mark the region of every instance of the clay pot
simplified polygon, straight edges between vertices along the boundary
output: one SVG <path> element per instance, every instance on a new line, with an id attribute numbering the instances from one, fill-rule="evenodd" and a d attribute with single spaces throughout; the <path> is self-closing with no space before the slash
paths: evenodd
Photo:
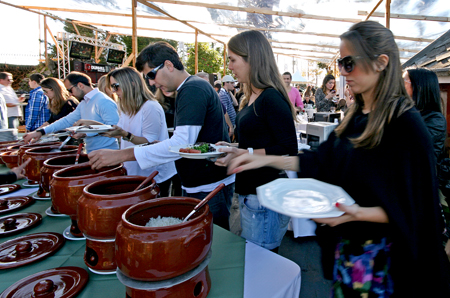
<path id="1" fill-rule="evenodd" d="M 185 197 L 169 197 L 156 199 L 140 203 L 131 207 L 123 214 L 116 233 L 116 260 L 117 266 L 126 277 L 143 281 L 157 281 L 176 277 L 191 270 L 200 264 L 207 255 L 211 247 L 213 230 L 212 215 L 207 204 L 203 207 L 187 222 L 165 227 L 144 227 L 150 218 L 163 217 L 174 217 L 182 219 L 190 213 L 201 200 Z"/>
<path id="2" fill-rule="evenodd" d="M 53 173 L 57 171 L 74 165 L 75 163 L 76 154 L 66 154 L 68 155 L 58 156 L 45 160 L 41 169 L 41 173 L 40 186 L 38 193 L 42 190 L 44 192 L 49 193 L 49 188 Z M 79 161 L 80 164 L 89 161 L 88 155 L 84 154 L 80 154 Z"/>
<path id="3" fill-rule="evenodd" d="M 57 212 L 71 216 L 72 221 L 71 232 L 74 236 L 82 237 L 82 233 L 79 231 L 76 220 L 77 216 L 77 203 L 83 192 L 84 187 L 96 181 L 115 176 L 123 176 L 127 173 L 122 164 L 115 166 L 103 168 L 99 170 L 93 170 L 89 164 L 85 163 L 81 164 L 75 165 L 57 171 L 53 173 L 53 177 L 50 182 L 50 192 L 53 206 Z"/>
<path id="4" fill-rule="evenodd" d="M 0 155 L 1 158 L 8 168 L 11 169 L 18 166 L 18 151 L 20 147 L 20 145 L 15 145 L 13 146 L 9 146 L 5 149 L 3 149 L 3 151 Z"/>
<path id="5" fill-rule="evenodd" d="M 41 169 L 45 160 L 53 157 L 75 153 L 77 152 L 77 146 L 64 146 L 60 152 L 51 152 L 52 149 L 57 149 L 59 148 L 58 144 L 53 146 L 49 146 L 33 148 L 27 149 L 23 157 L 24 160 L 31 159 L 30 163 L 26 166 L 25 171 L 26 176 L 30 182 L 35 182 L 39 183 L 41 179 Z"/>
<path id="6" fill-rule="evenodd" d="M 18 162 L 19 160 L 19 165 L 23 163 L 23 156 L 25 153 L 25 151 L 32 148 L 49 146 L 56 145 L 61 145 L 61 142 L 43 142 L 43 143 L 25 144 L 24 144 L 19 148 L 19 152 L 18 153 L 19 157 Z"/>

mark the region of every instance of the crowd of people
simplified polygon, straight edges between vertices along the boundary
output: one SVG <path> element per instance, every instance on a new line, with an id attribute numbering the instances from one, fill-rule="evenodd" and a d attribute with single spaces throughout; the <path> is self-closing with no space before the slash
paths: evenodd
<path id="1" fill-rule="evenodd" d="M 34 102 L 28 114 L 30 132 L 24 136 L 24 141 L 37 141 L 43 135 L 76 125 L 109 124 L 114 127 L 108 133 L 76 136 L 84 139 L 92 168 L 96 169 L 124 162 L 129 174 L 147 176 L 156 169 L 162 196 L 169 196 L 169 185 L 181 184 L 181 195 L 202 199 L 222 183 L 226 186 L 208 202 L 214 223 L 229 230 L 229 217 L 233 194 L 238 194 L 242 237 L 262 247 L 277 252 L 291 218 L 261 206 L 256 195 L 256 188 L 285 175 L 285 170 L 296 171 L 299 178 L 313 178 L 342 187 L 357 203 L 349 206 L 336 203 L 336 208 L 345 213 L 339 217 L 315 219 L 325 275 L 335 281 L 331 291 L 333 297 L 425 297 L 432 291 L 434 297 L 450 297 L 450 263 L 445 251 L 450 255 L 450 243 L 443 215 L 436 172 L 438 161 L 445 156 L 446 124 L 436 74 L 426 69 L 411 69 L 402 73 L 398 49 L 391 31 L 376 22 L 366 21 L 354 25 L 341 36 L 339 67 L 340 75 L 346 78 L 345 99 L 336 100 L 336 80 L 332 74 L 326 76 L 321 87 L 316 90 L 310 85 L 302 94 L 291 85 L 292 75 L 279 73 L 270 43 L 260 31 L 244 31 L 232 37 L 227 44 L 230 75 L 215 83 L 202 73 L 191 75 L 186 71 L 176 50 L 166 42 L 157 42 L 146 47 L 137 57 L 136 68 L 126 67 L 115 69 L 102 79 L 98 89 L 92 87 L 91 79 L 85 74 L 72 72 L 62 82 L 54 78 L 29 77 Z M 298 152 L 295 122 L 298 111 L 314 105 L 318 111 L 329 111 L 333 108 L 345 110 L 345 116 L 340 124 L 317 149 Z M 182 158 L 168 148 L 201 142 L 227 146 L 219 149 L 227 155 L 216 160 Z M 0 74 L 1 94 L 8 94 L 12 76 Z M 17 116 L 15 112 L 8 121 L 14 126 Z M 41 105 L 46 99 L 48 118 Z M 168 127 L 174 127 L 173 134 L 169 135 Z M 147 85 L 152 86 L 156 92 L 149 91 Z"/>

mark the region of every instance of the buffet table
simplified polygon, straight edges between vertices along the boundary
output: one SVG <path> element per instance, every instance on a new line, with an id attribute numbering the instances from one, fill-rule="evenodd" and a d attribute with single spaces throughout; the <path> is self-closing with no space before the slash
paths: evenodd
<path id="1" fill-rule="evenodd" d="M 298 298 L 300 290 L 300 267 L 291 261 L 251 243 L 246 243 L 244 239 L 215 225 L 212 247 L 212 256 L 209 266 L 212 284 L 211 290 L 208 297 L 236 297 L 257 298 L 269 297 Z M 100 275 L 90 272 L 84 262 L 83 257 L 85 249 L 85 240 L 75 241 L 67 240 L 62 248 L 53 255 L 37 262 L 17 268 L 0 270 L 2 278 L 0 280 L 0 292 L 19 280 L 30 275 L 47 269 L 65 266 L 78 266 L 89 272 L 89 281 L 78 297 L 125 297 L 125 286 L 120 283 L 115 274 L 109 275 Z M 40 213 L 43 217 L 42 223 L 35 227 L 12 236 L 0 238 L 0 243 L 17 237 L 40 232 L 56 232 L 62 234 L 65 228 L 70 225 L 70 217 L 48 217 L 44 211 L 51 205 L 51 201 L 36 200 L 34 204 L 18 211 L 5 214 L 1 217 L 17 213 L 30 212 Z M 37 188 L 24 188 L 13 193 L 1 197 L 27 195 L 37 190 Z M 6 168 L 1 168 L 0 172 L 4 172 Z M 24 180 L 17 183 L 22 184 Z"/>

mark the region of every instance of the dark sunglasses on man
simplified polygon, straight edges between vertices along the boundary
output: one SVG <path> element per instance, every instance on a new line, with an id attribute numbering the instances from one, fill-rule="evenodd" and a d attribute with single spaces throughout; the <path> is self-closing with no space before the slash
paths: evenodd
<path id="1" fill-rule="evenodd" d="M 164 63 L 162 63 L 162 64 L 152 70 L 146 74 L 145 78 L 148 80 L 154 80 L 156 77 L 156 75 L 159 69 L 161 69 L 164 65 Z"/>

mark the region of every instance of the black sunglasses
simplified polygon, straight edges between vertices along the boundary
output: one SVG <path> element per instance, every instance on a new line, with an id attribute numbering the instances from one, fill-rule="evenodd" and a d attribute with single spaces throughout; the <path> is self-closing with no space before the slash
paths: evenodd
<path id="1" fill-rule="evenodd" d="M 76 85 L 72 85 L 69 89 L 66 90 L 70 93 L 72 93 L 72 89 L 78 84 L 74 84 Z"/>
<path id="2" fill-rule="evenodd" d="M 355 61 L 357 57 L 348 56 L 341 58 L 337 59 L 339 70 L 341 71 L 342 67 L 347 73 L 351 73 L 354 69 L 356 62 L 357 61 Z"/>
<path id="3" fill-rule="evenodd" d="M 118 84 L 120 83 L 114 83 L 110 85 L 112 91 L 115 92 L 117 91 L 120 85 Z"/>
<path id="4" fill-rule="evenodd" d="M 162 64 L 155 68 L 151 71 L 147 73 L 145 77 L 146 77 L 147 80 L 154 80 L 156 77 L 156 75 L 159 69 L 161 69 L 164 65 L 164 63 L 162 63 Z"/>

